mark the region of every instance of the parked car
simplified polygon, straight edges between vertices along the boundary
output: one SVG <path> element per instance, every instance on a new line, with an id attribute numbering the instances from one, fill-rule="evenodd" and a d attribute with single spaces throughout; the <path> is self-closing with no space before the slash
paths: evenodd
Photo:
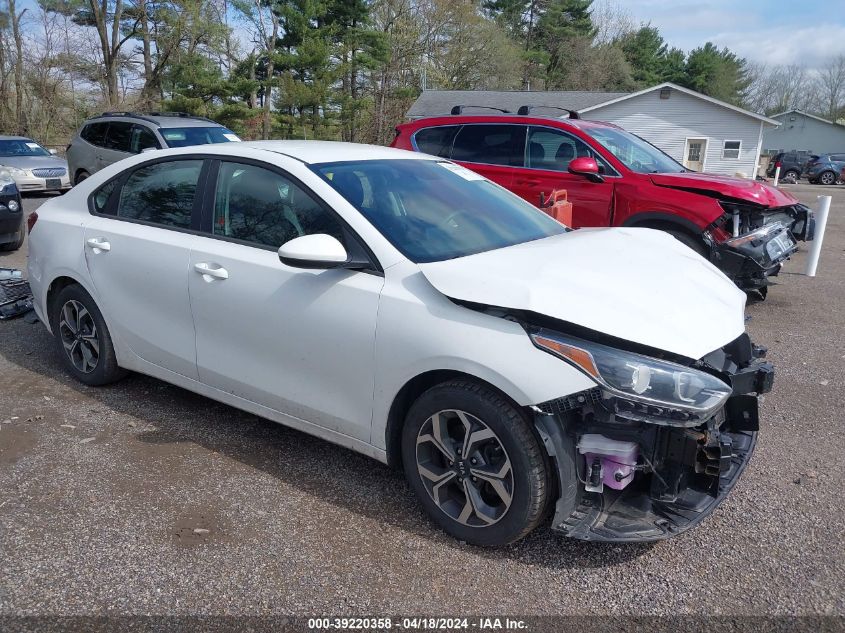
<path id="1" fill-rule="evenodd" d="M 573 206 L 573 227 L 624 226 L 650 227 L 666 231 L 716 265 L 743 289 L 766 291 L 770 277 L 777 275 L 784 261 L 797 249 L 796 240 L 812 240 L 814 221 L 812 211 L 787 192 L 753 180 L 693 172 L 642 139 L 612 124 L 573 118 L 567 119 L 518 114 L 476 115 L 459 114 L 426 118 L 399 125 L 392 146 L 452 159 L 538 205 L 554 190 L 565 189 Z"/>
<path id="2" fill-rule="evenodd" d="M 21 247 L 25 239 L 25 223 L 21 197 L 14 180 L 8 169 L 0 167 L 0 251 L 14 251 Z"/>
<path id="3" fill-rule="evenodd" d="M 836 184 L 839 179 L 839 175 L 845 165 L 845 153 L 840 153 L 836 154 L 823 154 L 819 156 L 807 163 L 804 174 L 810 183 L 828 185 Z"/>
<path id="4" fill-rule="evenodd" d="M 744 296 L 719 270 L 664 233 L 639 227 L 572 231 L 504 189 L 459 165 L 418 153 L 344 143 L 293 141 L 236 143 L 164 151 L 132 157 L 103 169 L 63 196 L 46 202 L 32 218 L 28 267 L 37 315 L 52 333 L 68 371 L 85 384 L 102 385 L 123 377 L 127 370 L 141 372 L 342 445 L 401 468 L 431 518 L 456 538 L 480 545 L 502 545 L 523 537 L 553 512 L 553 528 L 576 538 L 605 541 L 644 541 L 665 538 L 695 526 L 725 498 L 747 465 L 758 431 L 757 396 L 770 390 L 774 371 L 745 333 Z"/>
<path id="5" fill-rule="evenodd" d="M 806 163 L 818 157 L 806 151 L 791 151 L 778 153 L 771 157 L 766 170 L 766 176 L 770 178 L 774 178 L 777 168 L 780 167 L 780 178 L 783 179 L 791 178 L 797 181 L 803 172 Z"/>
<path id="6" fill-rule="evenodd" d="M 66 153 L 73 182 L 76 184 L 105 167 L 134 154 L 157 149 L 221 143 L 239 141 L 239 137 L 227 128 L 209 119 L 178 112 L 154 112 L 143 114 L 128 112 L 106 112 L 86 121 L 68 146 Z"/>
<path id="7" fill-rule="evenodd" d="M 5 168 L 15 181 L 18 191 L 23 192 L 54 191 L 61 191 L 69 189 L 71 185 L 68 175 L 68 166 L 65 160 L 55 155 L 55 150 L 48 150 L 32 139 L 20 136 L 0 136 L 0 169 Z"/>

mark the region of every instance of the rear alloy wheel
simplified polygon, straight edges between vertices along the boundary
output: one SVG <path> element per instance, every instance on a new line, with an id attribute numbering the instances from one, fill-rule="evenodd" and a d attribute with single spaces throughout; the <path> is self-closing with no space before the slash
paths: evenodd
<path id="1" fill-rule="evenodd" d="M 826 171 L 819 175 L 818 182 L 823 185 L 832 185 L 836 183 L 837 177 L 835 173 L 831 171 Z"/>
<path id="2" fill-rule="evenodd" d="M 54 336 L 67 367 L 76 378 L 89 385 L 101 385 L 116 381 L 126 375 L 126 371 L 119 367 L 109 331 L 98 308 L 89 294 L 80 285 L 72 284 L 62 289 L 51 303 L 52 309 L 50 316 Z"/>
<path id="3" fill-rule="evenodd" d="M 497 546 L 513 542 L 529 533 L 543 518 L 549 489 L 546 459 L 524 413 L 491 388 L 473 382 L 456 380 L 438 385 L 423 394 L 413 405 L 407 416 L 402 439 L 403 461 L 406 477 L 431 518 L 457 539 L 478 545 Z"/>

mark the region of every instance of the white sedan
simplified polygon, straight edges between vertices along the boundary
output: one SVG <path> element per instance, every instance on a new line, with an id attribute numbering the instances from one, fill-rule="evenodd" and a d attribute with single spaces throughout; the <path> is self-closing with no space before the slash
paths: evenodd
<path id="1" fill-rule="evenodd" d="M 772 369 L 744 332 L 744 296 L 719 270 L 672 237 L 650 229 L 568 229 L 503 188 L 446 160 L 401 150 L 328 142 L 255 142 L 165 150 L 132 157 L 104 169 L 30 216 L 29 275 L 38 316 L 52 333 L 69 371 L 85 384 L 105 385 L 135 370 L 343 445 L 402 469 L 429 515 L 449 533 L 472 544 L 499 545 L 520 539 L 553 513 L 552 529 L 586 540 L 639 541 L 665 538 L 693 526 L 714 509 L 736 483 L 753 450 L 757 432 L 757 395 L 771 389 Z"/>

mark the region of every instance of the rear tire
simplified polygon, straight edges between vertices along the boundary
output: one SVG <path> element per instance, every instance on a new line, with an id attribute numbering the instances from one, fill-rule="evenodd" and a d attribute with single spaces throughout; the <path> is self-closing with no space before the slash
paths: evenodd
<path id="1" fill-rule="evenodd" d="M 126 376 L 128 372 L 118 366 L 116 355 L 108 328 L 93 298 L 79 284 L 72 284 L 63 288 L 51 302 L 49 319 L 57 347 L 66 367 L 75 378 L 88 385 L 97 386 L 112 383 Z"/>
<path id="2" fill-rule="evenodd" d="M 837 176 L 834 172 L 830 171 L 825 171 L 818 176 L 818 182 L 823 185 L 831 185 L 835 184 L 837 180 Z"/>
<path id="3" fill-rule="evenodd" d="M 406 478 L 429 516 L 448 533 L 459 540 L 482 546 L 501 546 L 522 539 L 544 519 L 550 487 L 547 458 L 525 413 L 492 388 L 469 380 L 454 380 L 437 385 L 421 395 L 408 412 L 402 434 L 402 456 Z"/>
<path id="4" fill-rule="evenodd" d="M 74 186 L 77 185 L 89 177 L 90 175 L 89 173 L 83 170 L 82 170 L 78 172 L 77 173 L 74 180 Z"/>

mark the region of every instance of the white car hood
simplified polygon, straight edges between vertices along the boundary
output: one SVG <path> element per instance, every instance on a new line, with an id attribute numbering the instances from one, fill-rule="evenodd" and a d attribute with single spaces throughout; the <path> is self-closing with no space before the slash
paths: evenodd
<path id="1" fill-rule="evenodd" d="M 745 294 L 714 266 L 671 236 L 661 231 L 638 228 L 604 228 L 600 229 L 582 229 L 532 242 L 441 262 L 419 264 L 423 274 L 437 290 L 450 298 L 500 307 L 532 311 L 630 341 L 697 359 L 735 339 L 744 332 Z"/>

